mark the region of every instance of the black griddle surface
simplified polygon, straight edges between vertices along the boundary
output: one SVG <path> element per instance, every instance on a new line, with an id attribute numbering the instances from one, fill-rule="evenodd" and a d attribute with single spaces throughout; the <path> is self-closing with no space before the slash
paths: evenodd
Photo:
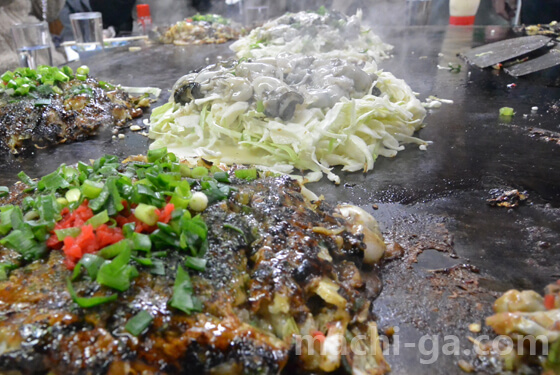
<path id="1" fill-rule="evenodd" d="M 539 291 L 548 283 L 560 277 L 560 112 L 560 88 L 554 86 L 558 75 L 550 72 L 516 79 L 500 71 L 478 69 L 465 64 L 456 54 L 510 35 L 507 29 L 496 27 L 418 27 L 383 30 L 383 39 L 395 45 L 394 58 L 379 65 L 406 81 L 423 99 L 430 95 L 453 100 L 454 104 L 431 110 L 418 136 L 434 142 L 425 152 L 410 144 L 393 159 L 379 158 L 372 173 L 341 173 L 343 183 L 339 187 L 325 181 L 308 186 L 331 201 L 349 202 L 362 206 L 379 220 L 387 242 L 401 244 L 409 254 L 404 259 L 390 262 L 380 271 L 384 281 L 384 290 L 374 304 L 380 327 L 399 326 L 398 355 L 393 344 L 387 358 L 395 374 L 449 374 L 462 373 L 457 366 L 458 359 L 472 360 L 472 346 L 465 337 L 478 335 L 467 331 L 468 324 L 482 321 L 491 311 L 491 304 L 499 292 L 512 288 L 533 288 Z M 164 90 L 156 106 L 168 100 L 170 87 L 180 76 L 231 55 L 226 45 L 181 47 L 157 45 L 136 52 L 114 49 L 85 60 L 93 76 L 128 86 L 156 86 Z M 51 172 L 61 163 L 70 163 L 99 157 L 106 153 L 122 156 L 146 152 L 150 141 L 139 134 L 128 132 L 125 140 L 112 140 L 109 131 L 87 141 L 36 152 L 29 158 L 1 156 L 0 186 L 15 182 L 20 169 L 35 177 Z M 514 188 L 528 192 L 530 201 L 516 209 L 494 208 L 487 204 L 492 189 L 510 190 Z M 419 351 L 420 340 L 423 335 L 434 335 L 431 341 L 423 341 L 427 351 L 436 338 L 441 349 L 446 335 L 455 335 L 460 339 L 461 349 L 456 355 L 440 356 L 433 362 Z M 513 107 L 516 113 L 509 123 L 500 119 L 497 112 L 503 106 Z M 439 69 L 436 65 L 445 66 L 450 62 L 463 65 L 459 74 Z M 475 361 L 478 370 L 485 373 L 489 369 Z M 536 113 L 530 112 L 533 106 L 540 107 Z M 491 333 L 485 327 L 482 333 Z"/>

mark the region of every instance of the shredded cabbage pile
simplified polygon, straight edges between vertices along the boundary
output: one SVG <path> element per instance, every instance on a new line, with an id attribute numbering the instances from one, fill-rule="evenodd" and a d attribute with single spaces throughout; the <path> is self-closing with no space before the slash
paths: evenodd
<path id="1" fill-rule="evenodd" d="M 412 134 L 422 126 L 425 110 L 408 85 L 388 72 L 379 71 L 376 86 L 382 93 L 378 96 L 369 94 L 357 99 L 343 98 L 331 108 L 298 108 L 291 120 L 284 122 L 277 118 L 269 118 L 257 108 L 259 103 L 243 101 L 233 101 L 222 95 L 210 95 L 183 105 L 174 102 L 173 98 L 166 104 L 153 110 L 150 121 L 149 137 L 155 139 L 150 148 L 166 147 L 181 157 L 200 157 L 228 164 L 233 163 L 254 164 L 263 169 L 284 173 L 292 173 L 294 168 L 312 171 L 306 175 L 307 181 L 318 181 L 324 172 L 332 182 L 340 183 L 340 178 L 331 171 L 333 166 L 342 166 L 343 171 L 370 171 L 379 155 L 391 158 L 404 148 L 403 143 L 428 144 Z"/>
<path id="2" fill-rule="evenodd" d="M 278 17 L 231 45 L 240 60 L 233 64 L 223 63 L 183 77 L 175 85 L 171 99 L 167 104 L 153 110 L 150 121 L 149 137 L 155 139 L 150 148 L 165 147 L 181 157 L 203 157 L 216 162 L 254 164 L 262 169 L 291 174 L 296 169 L 311 171 L 303 177 L 308 181 L 318 181 L 325 173 L 332 182 L 340 183 L 340 177 L 332 172 L 333 166 L 341 166 L 343 171 L 371 171 L 378 156 L 393 157 L 408 143 L 419 144 L 423 150 L 428 143 L 412 135 L 422 127 L 426 111 L 409 86 L 389 73 L 377 69 L 376 61 L 387 57 L 392 47 L 361 25 L 361 12 L 349 17 L 337 12 L 299 13 Z M 292 103 L 281 103 L 284 98 L 291 95 Z"/>
<path id="3" fill-rule="evenodd" d="M 363 26 L 361 22 L 362 14 L 360 9 L 357 14 L 349 17 L 337 12 L 328 12 L 324 14 L 309 12 L 290 13 L 268 22 L 261 27 L 255 28 L 246 36 L 233 43 L 230 47 L 236 53 L 238 58 L 253 58 L 274 57 L 282 53 L 304 53 L 308 55 L 320 54 L 328 58 L 339 58 L 356 61 L 378 61 L 388 57 L 393 47 L 383 42 L 380 37 L 367 28 Z"/>

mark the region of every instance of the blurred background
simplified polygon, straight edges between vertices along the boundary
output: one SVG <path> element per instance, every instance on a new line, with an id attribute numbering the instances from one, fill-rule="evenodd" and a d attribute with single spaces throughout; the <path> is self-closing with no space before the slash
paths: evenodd
<path id="1" fill-rule="evenodd" d="M 288 12 L 315 11 L 322 7 L 339 11 L 349 15 L 355 14 L 360 8 L 363 13 L 363 24 L 370 26 L 377 32 L 383 34 L 383 30 L 391 27 L 437 25 L 449 25 L 452 21 L 450 17 L 450 4 L 461 7 L 465 4 L 475 3 L 476 15 L 473 21 L 475 25 L 495 25 L 504 26 L 520 24 L 547 23 L 560 18 L 560 0 L 0 0 L 0 69 L 17 67 L 16 48 L 11 30 L 12 26 L 19 23 L 31 24 L 35 22 L 46 21 L 52 38 L 52 43 L 57 50 L 52 52 L 52 62 L 56 65 L 62 64 L 65 60 L 75 60 L 78 56 L 74 47 L 69 48 L 76 39 L 70 18 L 72 14 L 84 12 L 96 12 L 101 15 L 102 21 L 103 36 L 98 43 L 100 48 L 117 46 L 119 42 L 113 42 L 112 38 L 143 36 L 148 38 L 153 26 L 167 27 L 198 14 L 216 13 L 244 25 L 247 29 Z M 258 20 L 249 13 L 249 8 L 258 15 Z M 139 8 L 142 14 L 137 13 Z"/>

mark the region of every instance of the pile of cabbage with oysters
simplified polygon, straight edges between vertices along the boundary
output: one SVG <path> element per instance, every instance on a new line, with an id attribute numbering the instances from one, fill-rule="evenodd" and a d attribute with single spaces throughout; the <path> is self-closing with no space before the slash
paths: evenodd
<path id="1" fill-rule="evenodd" d="M 332 182 L 340 183 L 340 177 L 331 171 L 334 166 L 342 166 L 343 171 L 371 171 L 378 156 L 392 157 L 404 148 L 404 143 L 413 143 L 425 148 L 428 143 L 414 136 L 414 132 L 421 128 L 426 111 L 409 86 L 389 73 L 378 69 L 375 61 L 369 54 L 347 53 L 354 41 L 350 38 L 345 47 L 336 54 L 311 50 L 311 55 L 270 51 L 268 56 L 261 51 L 262 57 L 247 58 L 211 65 L 198 72 L 185 75 L 175 83 L 169 102 L 153 110 L 150 122 L 149 138 L 155 139 L 150 148 L 158 148 L 164 146 L 181 157 L 199 157 L 228 164 L 232 163 L 253 164 L 263 169 L 281 173 L 292 173 L 294 168 L 309 171 L 305 176 L 306 181 L 318 181 L 325 173 Z M 360 24 L 359 15 L 343 19 L 359 30 L 367 30 Z M 375 43 L 370 45 L 370 50 L 378 49 L 374 56 L 383 56 L 386 46 Z M 297 18 L 307 17 L 310 13 L 303 12 L 290 16 Z M 259 32 L 257 27 L 247 38 Z M 270 23 L 277 23 L 285 16 Z M 363 56 L 361 60 L 351 56 Z M 358 31 L 357 38 L 364 34 Z M 329 16 L 318 16 L 324 20 Z M 346 54 L 351 58 L 340 58 Z M 245 42 L 243 38 L 236 43 Z"/>
<path id="2" fill-rule="evenodd" d="M 245 37 L 241 38 L 231 45 L 231 49 L 235 52 L 238 58 L 252 58 L 273 57 L 282 53 L 304 53 L 310 55 L 320 54 L 328 58 L 341 58 L 353 61 L 378 61 L 389 57 L 393 47 L 386 43 L 370 29 L 362 26 L 362 14 L 360 9 L 354 16 L 348 16 L 336 11 L 327 12 L 322 6 L 317 12 L 310 12 L 288 13 L 278 18 L 265 23 L 262 27 L 255 28 Z"/>

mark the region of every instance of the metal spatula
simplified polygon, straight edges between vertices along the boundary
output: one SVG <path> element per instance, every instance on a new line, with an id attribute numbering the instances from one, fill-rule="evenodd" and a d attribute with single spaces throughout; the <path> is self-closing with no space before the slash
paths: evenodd
<path id="1" fill-rule="evenodd" d="M 467 62 L 481 68 L 485 68 L 509 60 L 531 53 L 547 46 L 551 43 L 552 39 L 549 37 L 539 35 L 514 38 L 489 44 L 474 48 L 467 52 L 460 54 Z"/>
<path id="2" fill-rule="evenodd" d="M 522 76 L 538 71 L 542 70 L 547 69 L 560 64 L 560 47 L 556 46 L 556 47 L 551 49 L 548 53 L 533 59 L 531 59 L 525 62 L 517 64 L 504 68 L 505 71 L 509 74 L 516 77 Z"/>

